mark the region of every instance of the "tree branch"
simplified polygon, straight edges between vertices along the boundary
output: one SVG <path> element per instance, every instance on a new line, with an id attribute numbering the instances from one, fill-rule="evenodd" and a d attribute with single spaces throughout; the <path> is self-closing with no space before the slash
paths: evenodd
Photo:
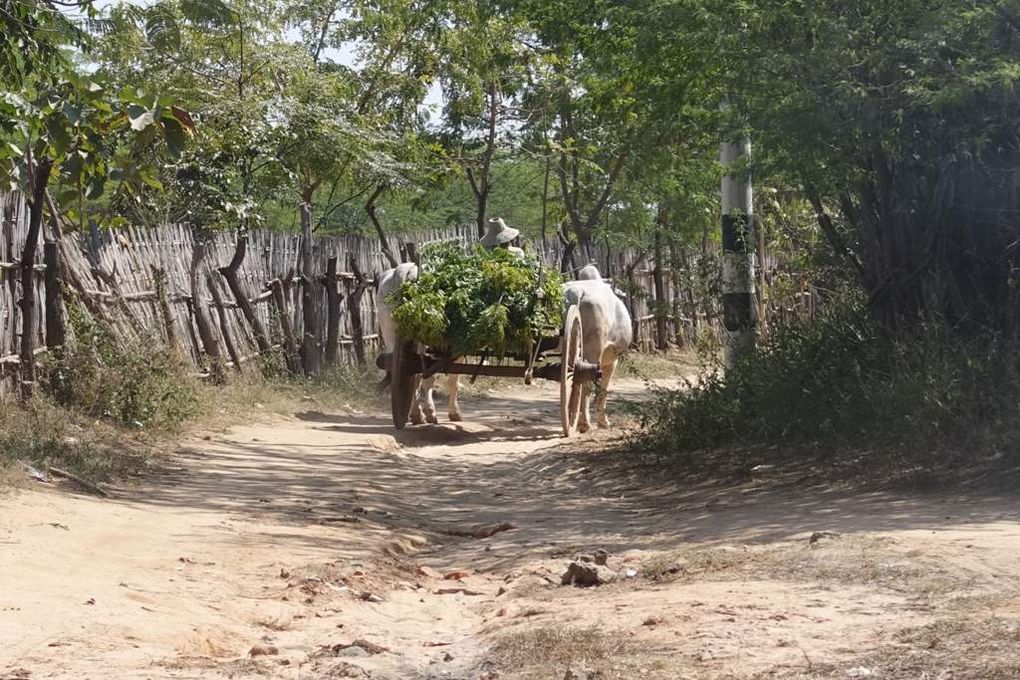
<path id="1" fill-rule="evenodd" d="M 815 212 L 817 221 L 823 234 L 835 250 L 845 256 L 854 267 L 865 286 L 869 286 L 868 278 L 863 264 L 858 256 L 849 246 L 839 233 L 825 209 L 819 194 L 813 189 L 808 189 L 807 196 Z"/>
<path id="2" fill-rule="evenodd" d="M 379 184 L 366 203 L 365 209 L 376 231 L 380 241 L 381 251 L 391 267 L 397 267 L 399 263 L 397 259 L 393 254 L 389 246 L 388 240 L 377 215 L 375 202 L 387 188 L 384 184 Z"/>
<path id="3" fill-rule="evenodd" d="M 628 146 L 625 142 L 624 148 L 617 157 L 616 161 L 601 195 L 595 205 L 584 226 L 586 232 L 592 230 L 597 223 L 600 215 L 610 196 L 616 182 L 625 164 L 629 150 Z"/>

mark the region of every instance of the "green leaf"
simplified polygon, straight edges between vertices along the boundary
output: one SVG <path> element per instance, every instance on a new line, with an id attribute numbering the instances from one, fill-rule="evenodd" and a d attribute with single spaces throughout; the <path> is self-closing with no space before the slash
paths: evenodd
<path id="1" fill-rule="evenodd" d="M 80 121 L 81 115 L 81 108 L 68 103 L 66 103 L 63 108 L 63 112 L 65 116 L 72 124 L 76 124 Z"/>
<path id="2" fill-rule="evenodd" d="M 146 39 L 154 46 L 159 49 L 170 51 L 178 49 L 181 44 L 181 32 L 176 17 L 170 7 L 164 4 L 158 4 L 148 9 L 144 28 Z"/>
<path id="3" fill-rule="evenodd" d="M 140 179 L 147 185 L 158 191 L 163 191 L 164 187 L 161 181 L 155 176 L 156 170 L 150 167 L 141 170 L 139 174 Z"/>
<path id="4" fill-rule="evenodd" d="M 103 194 L 105 187 L 106 179 L 107 179 L 105 175 L 98 175 L 100 176 L 93 177 L 86 187 L 85 192 L 85 197 L 91 200 L 96 199 Z"/>
<path id="5" fill-rule="evenodd" d="M 76 203 L 79 198 L 79 193 L 77 189 L 71 188 L 62 191 L 57 194 L 56 200 L 59 205 L 67 205 Z"/>
<path id="6" fill-rule="evenodd" d="M 184 129 L 176 119 L 163 119 L 162 124 L 164 135 L 170 153 L 175 160 L 180 157 L 186 145 L 187 137 Z"/>
<path id="7" fill-rule="evenodd" d="M 65 154 L 71 142 L 71 137 L 67 130 L 63 125 L 62 116 L 57 115 L 47 117 L 45 123 L 50 141 L 58 155 Z"/>
<path id="8" fill-rule="evenodd" d="M 218 27 L 228 27 L 236 23 L 236 16 L 224 0 L 181 0 L 180 5 L 183 15 L 189 20 L 197 24 Z"/>

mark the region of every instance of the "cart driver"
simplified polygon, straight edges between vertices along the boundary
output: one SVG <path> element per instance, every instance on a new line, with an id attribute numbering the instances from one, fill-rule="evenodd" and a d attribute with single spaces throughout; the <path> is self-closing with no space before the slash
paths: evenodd
<path id="1" fill-rule="evenodd" d="M 524 257 L 524 251 L 515 245 L 519 238 L 519 230 L 507 226 L 502 218 L 492 218 L 488 220 L 486 233 L 480 240 L 481 245 L 488 250 L 499 248 L 508 250 L 515 255 L 519 257 Z"/>

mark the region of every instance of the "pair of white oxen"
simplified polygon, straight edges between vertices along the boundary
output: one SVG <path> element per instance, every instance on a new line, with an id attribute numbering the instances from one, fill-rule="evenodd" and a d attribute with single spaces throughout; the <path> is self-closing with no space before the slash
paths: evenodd
<path id="1" fill-rule="evenodd" d="M 576 304 L 580 312 L 582 327 L 582 360 L 599 365 L 601 372 L 601 381 L 596 400 L 597 426 L 604 428 L 610 426 L 605 411 L 609 383 L 612 378 L 618 358 L 628 350 L 632 341 L 632 322 L 626 306 L 615 289 L 604 281 L 598 269 L 592 264 L 579 270 L 577 280 L 564 283 L 565 308 Z M 387 299 L 405 282 L 417 279 L 418 267 L 412 263 L 405 263 L 384 272 L 378 279 L 377 294 L 380 331 L 386 348 L 391 351 L 397 341 L 396 329 Z M 411 421 L 416 424 L 437 422 L 434 400 L 435 376 L 422 380 L 412 402 Z M 449 403 L 448 412 L 451 421 L 458 421 L 462 418 L 458 400 L 459 376 L 448 375 Z M 582 399 L 577 430 L 584 432 L 590 429 L 590 385 L 585 385 L 582 391 Z"/>

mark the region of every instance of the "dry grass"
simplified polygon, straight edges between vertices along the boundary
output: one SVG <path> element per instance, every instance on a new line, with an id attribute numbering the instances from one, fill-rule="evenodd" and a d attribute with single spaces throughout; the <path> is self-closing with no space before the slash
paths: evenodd
<path id="1" fill-rule="evenodd" d="M 195 405 L 183 422 L 158 420 L 144 424 L 126 425 L 113 418 L 87 413 L 74 406 L 60 406 L 44 394 L 27 404 L 16 403 L 13 399 L 0 398 L 0 487 L 25 485 L 31 483 L 21 463 L 27 463 L 42 470 L 49 466 L 62 468 L 92 482 L 121 480 L 158 470 L 160 461 L 179 439 L 182 430 L 214 430 L 250 420 L 253 413 L 288 415 L 300 410 L 320 409 L 324 410 L 363 409 L 378 401 L 375 388 L 378 372 L 373 370 L 340 369 L 328 372 L 316 380 L 293 378 L 264 378 L 252 366 L 244 376 L 230 375 L 227 386 L 204 384 L 184 376 L 170 376 L 159 385 L 164 393 L 174 389 L 170 382 L 179 379 L 181 388 Z"/>
<path id="2" fill-rule="evenodd" d="M 893 541 L 877 537 L 844 536 L 824 539 L 813 545 L 807 541 L 756 546 L 688 547 L 653 558 L 642 566 L 642 574 L 650 580 L 662 582 L 685 582 L 755 578 L 788 580 L 801 582 L 812 581 L 823 584 L 853 584 L 873 586 L 917 598 L 934 598 L 965 591 L 977 585 L 977 577 L 960 569 L 952 570 L 934 558 L 898 549 Z"/>
<path id="3" fill-rule="evenodd" d="M 91 481 L 103 481 L 133 477 L 153 468 L 159 463 L 152 445 L 153 436 L 150 432 L 128 430 L 104 421 L 94 419 L 74 410 L 57 406 L 42 397 L 25 404 L 0 400 L 0 484 L 23 485 L 28 477 L 21 463 L 28 464 L 42 471 L 51 466 L 62 468 Z"/>
<path id="4" fill-rule="evenodd" d="M 669 350 L 665 352 L 643 353 L 631 353 L 624 356 L 620 361 L 617 371 L 618 377 L 635 378 L 647 380 L 666 379 L 680 379 L 699 374 L 704 370 L 704 362 L 693 351 L 679 350 Z"/>
<path id="5" fill-rule="evenodd" d="M 822 664 L 806 670 L 782 672 L 772 670 L 755 676 L 757 680 L 780 678 L 784 680 L 813 680 L 842 677 L 906 678 L 922 680 L 1014 680 L 1020 676 L 1020 619 L 992 615 L 942 618 L 924 626 L 908 628 L 896 632 L 889 643 L 858 658 L 840 665 Z"/>
<path id="6" fill-rule="evenodd" d="M 258 617 L 253 621 L 255 625 L 268 630 L 278 632 L 292 630 L 294 626 L 294 620 L 292 616 L 283 614 L 265 615 Z"/>
<path id="7" fill-rule="evenodd" d="M 497 639 L 487 658 L 494 667 L 503 673 L 502 677 L 518 680 L 545 680 L 549 678 L 563 678 L 569 669 L 581 677 L 596 678 L 600 680 L 621 680 L 635 677 L 652 678 L 674 677 L 658 673 L 665 665 L 661 659 L 655 659 L 656 652 L 635 642 L 624 633 L 609 631 L 597 627 L 577 628 L 549 626 L 505 633 Z"/>

